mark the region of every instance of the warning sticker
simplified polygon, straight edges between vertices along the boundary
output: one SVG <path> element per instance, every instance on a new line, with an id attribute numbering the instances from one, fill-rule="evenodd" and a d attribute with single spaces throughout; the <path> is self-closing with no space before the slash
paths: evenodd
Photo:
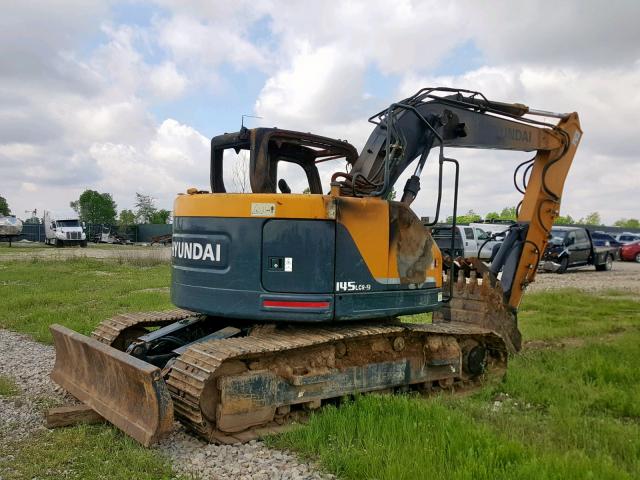
<path id="1" fill-rule="evenodd" d="M 268 217 L 275 216 L 276 211 L 276 207 L 275 203 L 251 203 L 251 216 Z"/>
<path id="2" fill-rule="evenodd" d="M 293 268 L 293 261 L 292 257 L 285 257 L 284 262 L 284 271 L 287 272 L 292 272 Z"/>

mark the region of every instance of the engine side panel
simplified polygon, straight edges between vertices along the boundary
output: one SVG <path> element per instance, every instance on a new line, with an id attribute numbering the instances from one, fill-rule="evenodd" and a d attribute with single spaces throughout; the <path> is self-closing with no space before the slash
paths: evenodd
<path id="1" fill-rule="evenodd" d="M 432 311 L 438 308 L 441 277 L 438 250 L 428 233 L 409 209 L 377 199 L 346 198 L 312 195 L 269 195 L 197 194 L 178 197 L 175 208 L 172 261 L 172 301 L 176 306 L 214 316 L 263 321 L 303 322 L 366 319 Z"/>
<path id="2" fill-rule="evenodd" d="M 335 221 L 312 220 L 272 219 L 265 222 L 262 231 L 262 286 L 266 291 L 285 293 L 333 293 L 335 245 Z"/>

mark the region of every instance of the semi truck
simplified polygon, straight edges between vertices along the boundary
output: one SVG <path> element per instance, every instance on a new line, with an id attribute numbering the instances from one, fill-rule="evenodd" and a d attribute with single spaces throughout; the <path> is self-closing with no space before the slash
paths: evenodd
<path id="1" fill-rule="evenodd" d="M 86 248 L 87 244 L 86 234 L 83 227 L 83 223 L 76 217 L 69 216 L 57 218 L 48 211 L 45 211 L 43 219 L 45 234 L 45 243 L 48 245 L 53 245 L 57 247 L 61 247 L 71 245 L 78 245 Z"/>

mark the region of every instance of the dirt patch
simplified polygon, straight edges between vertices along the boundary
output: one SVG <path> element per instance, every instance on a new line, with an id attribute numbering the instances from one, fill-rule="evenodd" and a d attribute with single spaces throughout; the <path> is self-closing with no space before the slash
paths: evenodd
<path id="1" fill-rule="evenodd" d="M 134 262 L 137 260 L 145 260 L 163 262 L 169 262 L 171 254 L 171 247 L 123 246 L 113 246 L 109 248 L 91 245 L 87 248 L 73 247 L 58 248 L 52 247 L 33 247 L 27 251 L 26 249 L 12 253 L 3 252 L 0 256 L 0 262 L 19 260 L 25 261 L 34 260 L 43 260 L 58 261 L 76 258 L 86 258 L 103 259 L 119 261 L 123 263 Z"/>
<path id="2" fill-rule="evenodd" d="M 157 288 L 149 288 L 131 291 L 130 293 L 149 293 L 154 292 L 169 293 L 171 288 L 167 287 L 159 287 Z"/>
<path id="3" fill-rule="evenodd" d="M 531 340 L 524 343 L 523 347 L 523 351 L 529 351 L 549 349 L 576 348 L 583 347 L 588 343 L 596 340 L 596 337 L 568 337 L 549 340 Z M 597 340 L 600 344 L 614 341 L 634 329 L 624 328 L 620 328 L 613 332 L 598 336 Z"/>

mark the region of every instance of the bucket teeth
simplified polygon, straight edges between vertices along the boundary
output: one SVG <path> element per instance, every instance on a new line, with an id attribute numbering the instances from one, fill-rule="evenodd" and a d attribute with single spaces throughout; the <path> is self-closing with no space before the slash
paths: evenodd
<path id="1" fill-rule="evenodd" d="M 494 277 L 484 264 L 476 259 L 459 259 L 455 262 L 460 266 L 456 273 L 452 299 L 443 305 L 440 311 L 434 313 L 434 323 L 445 322 L 461 322 L 479 325 L 493 330 L 503 338 L 509 350 L 513 352 L 520 350 L 521 337 L 517 325 L 516 315 L 509 306 L 504 304 L 504 293 L 500 281 Z M 450 272 L 443 283 L 443 290 L 446 295 L 450 290 L 450 283 L 454 277 Z"/>

